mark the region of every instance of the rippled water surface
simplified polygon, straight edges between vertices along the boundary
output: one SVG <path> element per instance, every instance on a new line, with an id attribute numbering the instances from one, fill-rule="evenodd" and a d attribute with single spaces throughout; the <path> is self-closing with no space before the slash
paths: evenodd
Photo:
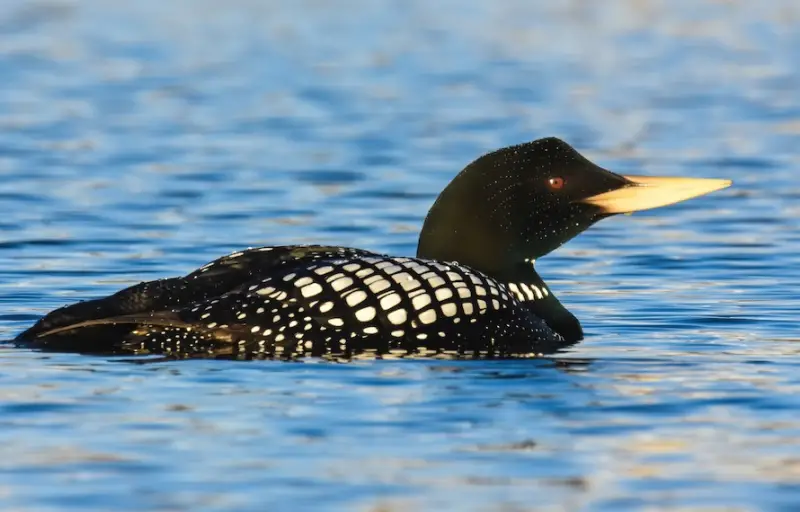
<path id="1" fill-rule="evenodd" d="M 798 327 L 800 179 L 800 8 L 797 3 L 732 1 L 484 2 L 479 0 L 299 2 L 189 0 L 5 2 L 0 14 L 0 338 L 9 339 L 45 312 L 64 303 L 109 293 L 137 281 L 181 274 L 236 248 L 267 244 L 323 242 L 412 255 L 420 223 L 436 194 L 463 165 L 489 149 L 549 135 L 560 136 L 606 168 L 627 173 L 720 177 L 736 180 L 729 190 L 669 208 L 606 220 L 539 263 L 541 274 L 584 324 L 588 339 L 553 359 L 509 361 L 360 361 L 353 364 L 197 361 L 139 365 L 114 360 L 0 347 L 0 508 L 7 510 L 634 510 L 800 510 L 800 331 Z"/>

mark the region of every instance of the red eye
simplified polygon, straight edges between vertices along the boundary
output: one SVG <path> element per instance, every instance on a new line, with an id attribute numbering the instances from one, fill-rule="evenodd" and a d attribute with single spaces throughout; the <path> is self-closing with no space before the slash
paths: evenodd
<path id="1" fill-rule="evenodd" d="M 565 184 L 565 180 L 561 177 L 552 177 L 548 180 L 548 184 L 551 190 L 558 190 L 562 189 Z"/>

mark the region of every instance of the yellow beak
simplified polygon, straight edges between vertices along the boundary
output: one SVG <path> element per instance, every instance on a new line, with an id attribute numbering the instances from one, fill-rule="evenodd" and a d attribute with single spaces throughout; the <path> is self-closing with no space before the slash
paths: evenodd
<path id="1" fill-rule="evenodd" d="M 631 183 L 621 188 L 600 194 L 581 200 L 581 202 L 597 206 L 605 213 L 612 214 L 633 212 L 661 207 L 679 202 L 726 188 L 732 184 L 731 180 L 695 178 L 636 176 L 622 176 Z"/>

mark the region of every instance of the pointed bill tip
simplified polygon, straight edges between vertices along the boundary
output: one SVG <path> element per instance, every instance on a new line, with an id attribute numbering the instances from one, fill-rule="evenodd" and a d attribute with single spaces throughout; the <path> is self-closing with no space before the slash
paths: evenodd
<path id="1" fill-rule="evenodd" d="M 676 203 L 726 188 L 732 184 L 732 180 L 720 179 L 671 177 L 631 176 L 623 176 L 630 184 L 614 190 L 589 197 L 581 201 L 598 207 L 606 214 L 629 213 L 656 208 Z"/>

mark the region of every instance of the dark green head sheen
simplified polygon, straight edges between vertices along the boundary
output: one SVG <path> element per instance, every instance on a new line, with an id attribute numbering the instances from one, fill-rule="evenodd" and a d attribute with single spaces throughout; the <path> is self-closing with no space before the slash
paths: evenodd
<path id="1" fill-rule="evenodd" d="M 586 229 L 606 215 L 600 208 L 580 201 L 628 185 L 624 177 L 600 168 L 582 156 L 568 144 L 556 138 L 547 138 L 498 150 L 478 158 L 457 175 L 439 196 L 427 215 L 420 237 L 417 256 L 446 261 L 457 261 L 499 278 L 504 276 L 520 263 L 549 253 Z"/>

